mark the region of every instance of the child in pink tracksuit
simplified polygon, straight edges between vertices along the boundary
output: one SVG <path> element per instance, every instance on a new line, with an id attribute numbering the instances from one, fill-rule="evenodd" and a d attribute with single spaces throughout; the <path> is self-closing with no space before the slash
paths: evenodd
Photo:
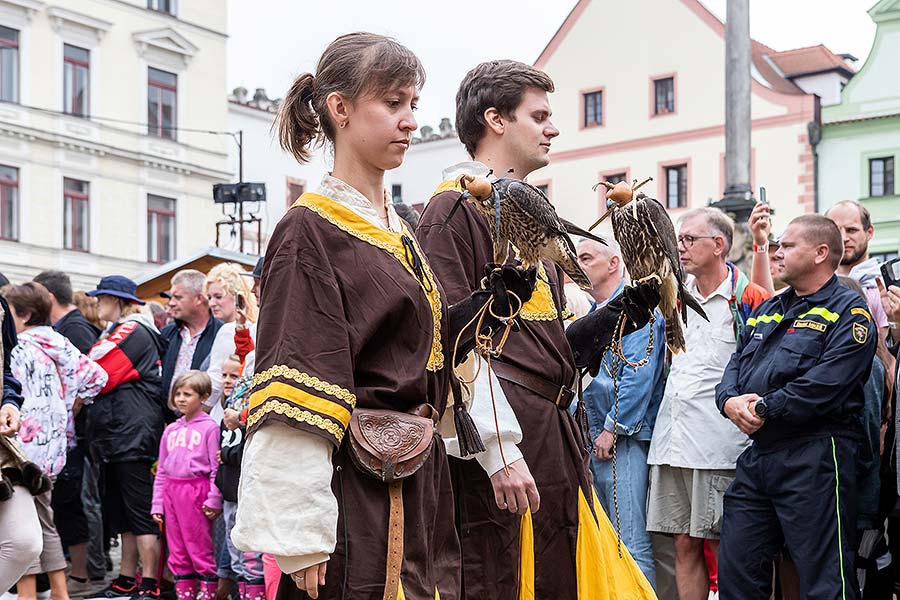
<path id="1" fill-rule="evenodd" d="M 152 510 L 154 520 L 164 527 L 169 553 L 168 564 L 176 579 L 175 586 L 178 600 L 214 600 L 216 594 L 217 576 L 212 539 L 212 521 L 221 514 L 222 504 L 221 492 L 214 484 L 218 464 L 217 455 L 220 445 L 219 424 L 201 409 L 211 392 L 211 380 L 205 372 L 193 370 L 180 375 L 173 383 L 170 394 L 170 407 L 182 412 L 182 417 L 166 428 L 161 439 L 158 465 L 154 488 Z"/>

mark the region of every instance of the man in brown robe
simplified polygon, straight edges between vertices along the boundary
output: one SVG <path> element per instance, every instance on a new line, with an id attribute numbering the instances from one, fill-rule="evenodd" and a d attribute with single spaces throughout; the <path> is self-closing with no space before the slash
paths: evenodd
<path id="1" fill-rule="evenodd" d="M 651 587 L 624 548 L 619 558 L 614 531 L 595 498 L 581 431 L 567 409 L 575 398 L 577 366 L 562 323 L 566 307 L 562 271 L 547 261 L 539 267 L 537 287 L 519 316 L 520 330 L 509 338 L 490 375 L 483 366 L 479 377 L 497 377 L 500 385 L 492 387 L 497 405 L 509 404 L 516 421 L 506 428 L 514 435 L 482 430 L 491 460 L 451 460 L 463 565 L 463 598 L 507 600 L 542 598 L 655 598 Z M 547 164 L 551 141 L 559 133 L 550 120 L 551 111 L 546 94 L 554 89 L 548 75 L 515 61 L 494 61 L 477 66 L 465 77 L 457 96 L 457 131 L 473 160 L 445 170 L 443 182 L 427 205 L 416 234 L 451 303 L 468 296 L 482 278 L 481 266 L 492 260 L 491 224 L 466 201 L 444 226 L 461 191 L 455 181 L 462 174 L 485 176 L 489 171 L 520 178 Z M 616 303 L 602 310 L 615 318 Z M 492 402 L 479 397 L 477 381 L 474 403 Z M 503 446 L 497 453 L 490 445 Z"/>

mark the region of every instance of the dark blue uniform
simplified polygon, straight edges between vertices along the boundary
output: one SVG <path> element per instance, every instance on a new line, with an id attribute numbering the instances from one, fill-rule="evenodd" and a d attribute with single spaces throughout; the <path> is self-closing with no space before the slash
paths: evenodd
<path id="1" fill-rule="evenodd" d="M 773 560 L 785 544 L 797 566 L 803 599 L 855 599 L 860 596 L 854 570 L 856 507 L 856 455 L 864 403 L 863 387 L 869 375 L 875 350 L 877 330 L 864 299 L 834 278 L 810 296 L 798 297 L 791 288 L 760 305 L 748 321 L 716 392 L 720 412 L 729 398 L 752 392 L 765 398 L 767 413 L 763 426 L 751 436 L 754 442 L 738 459 L 736 478 L 725 495 L 719 562 L 720 600 L 770 598 Z"/>

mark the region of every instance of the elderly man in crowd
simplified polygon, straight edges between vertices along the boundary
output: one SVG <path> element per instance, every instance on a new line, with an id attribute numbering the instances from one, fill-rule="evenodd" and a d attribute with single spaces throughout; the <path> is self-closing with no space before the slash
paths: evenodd
<path id="1" fill-rule="evenodd" d="M 601 504 L 611 519 L 618 519 L 623 543 L 652 585 L 656 586 L 652 544 L 646 525 L 646 508 L 649 469 L 647 459 L 653 427 L 663 390 L 663 371 L 665 363 L 665 323 L 657 310 L 656 320 L 622 339 L 623 354 L 631 364 L 614 360 L 614 353 L 609 351 L 603 356 L 600 371 L 584 392 L 585 403 L 594 449 L 591 465 L 594 482 Z M 626 282 L 621 253 L 617 243 L 611 239 L 606 246 L 585 238 L 577 245 L 578 261 L 593 284 L 591 310 L 604 306 L 609 300 L 622 292 Z M 646 360 L 650 361 L 639 367 L 632 366 Z M 613 452 L 615 456 L 615 474 L 613 467 Z"/>
<path id="2" fill-rule="evenodd" d="M 720 418 L 715 406 L 715 388 L 735 347 L 735 340 L 751 311 L 770 295 L 726 260 L 733 243 L 734 223 L 724 212 L 713 208 L 698 208 L 682 216 L 678 241 L 681 262 L 688 275 L 687 290 L 696 297 L 709 319 L 709 323 L 692 313 L 685 328 L 686 351 L 674 356 L 652 438 L 649 452 L 650 478 L 647 523 L 648 531 L 675 535 L 675 568 L 679 599 L 684 600 L 707 600 L 709 579 L 704 553 L 705 539 L 716 549 L 721 525 L 723 494 L 734 477 L 736 459 L 750 442 L 734 424 Z"/>
<path id="3" fill-rule="evenodd" d="M 761 600 L 770 598 L 774 555 L 786 544 L 797 570 L 801 597 L 812 600 L 860 598 L 855 570 L 856 472 L 860 422 L 864 401 L 863 387 L 868 378 L 875 352 L 877 329 L 864 298 L 841 284 L 835 275 L 843 253 L 842 234 L 833 221 L 820 215 L 805 215 L 792 220 L 782 236 L 778 257 L 783 266 L 782 279 L 791 287 L 761 305 L 749 318 L 716 392 L 716 402 L 723 415 L 754 441 L 737 462 L 736 478 L 725 495 L 719 570 L 721 599 Z"/>

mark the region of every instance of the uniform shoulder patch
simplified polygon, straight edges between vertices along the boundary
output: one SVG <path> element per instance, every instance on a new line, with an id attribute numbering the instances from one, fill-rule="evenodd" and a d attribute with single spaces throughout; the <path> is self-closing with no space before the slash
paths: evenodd
<path id="1" fill-rule="evenodd" d="M 860 315 L 864 317 L 871 322 L 872 318 L 870 314 L 865 309 L 857 307 L 853 307 L 855 308 L 851 308 L 851 315 Z"/>
<path id="2" fill-rule="evenodd" d="M 854 341 L 860 344 L 864 344 L 866 342 L 868 335 L 868 326 L 858 323 L 852 323 L 852 334 Z"/>

